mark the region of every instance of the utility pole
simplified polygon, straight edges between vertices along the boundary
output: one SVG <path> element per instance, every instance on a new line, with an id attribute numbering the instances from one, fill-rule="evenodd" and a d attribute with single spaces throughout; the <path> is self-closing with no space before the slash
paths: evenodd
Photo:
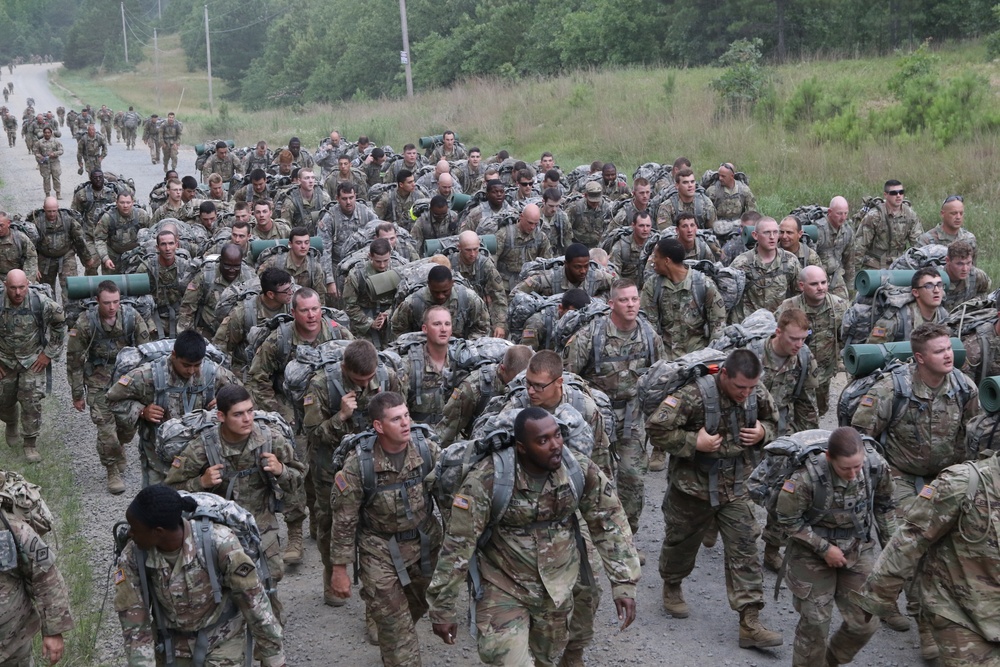
<path id="1" fill-rule="evenodd" d="M 399 0 L 401 19 L 403 50 L 401 53 L 401 59 L 405 67 L 405 72 L 408 97 L 413 97 L 413 86 L 410 59 L 410 48 L 408 38 L 407 13 L 405 0 Z"/>
<path id="2" fill-rule="evenodd" d="M 158 12 L 158 19 L 162 19 L 162 15 L 161 0 L 157 0 Z"/>
<path id="3" fill-rule="evenodd" d="M 161 102 L 161 89 L 159 71 L 159 65 L 157 29 L 153 28 L 154 66 L 154 74 L 156 82 L 157 108 L 159 109 Z"/>
<path id="4" fill-rule="evenodd" d="M 210 114 L 214 114 L 214 104 L 212 84 L 212 65 L 209 30 L 209 19 L 207 5 L 205 3 L 204 8 L 206 45 L 208 88 L 210 110 Z"/>
<path id="5" fill-rule="evenodd" d="M 126 29 L 126 25 L 124 7 L 124 2 L 120 3 L 123 30 L 124 48 L 125 61 L 127 65 L 129 61 L 128 54 L 127 38 Z"/>

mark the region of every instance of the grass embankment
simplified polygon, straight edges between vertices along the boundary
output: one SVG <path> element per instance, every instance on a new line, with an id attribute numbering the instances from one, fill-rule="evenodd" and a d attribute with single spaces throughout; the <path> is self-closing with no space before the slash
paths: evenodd
<path id="1" fill-rule="evenodd" d="M 942 147 L 924 135 L 863 141 L 858 147 L 816 140 L 808 127 L 790 130 L 780 121 L 716 117 L 717 97 L 707 86 L 721 71 L 715 68 L 676 69 L 630 69 L 609 71 L 583 71 L 556 78 L 509 82 L 473 80 L 445 89 L 421 92 L 412 99 L 365 101 L 245 113 L 230 108 L 224 117 L 209 118 L 192 82 L 179 115 L 187 124 L 186 140 L 193 144 L 222 134 L 245 146 L 261 138 L 277 146 L 295 134 L 310 148 L 335 127 L 351 140 L 362 134 L 400 150 L 403 144 L 452 127 L 466 145 L 479 145 L 486 154 L 505 147 L 513 155 L 534 161 L 543 150 L 551 150 L 564 170 L 595 159 L 612 160 L 629 175 L 642 161 L 672 162 L 679 154 L 690 157 L 698 173 L 728 160 L 749 174 L 761 211 L 777 217 L 803 203 L 827 204 L 833 195 L 843 194 L 856 209 L 864 195 L 880 194 L 885 179 L 899 178 L 927 230 L 938 222 L 940 202 L 953 192 L 965 195 L 967 224 L 987 249 L 997 242 L 1000 213 L 1000 188 L 991 168 L 998 156 L 998 137 L 990 132 Z M 778 99 L 786 101 L 804 80 L 815 78 L 825 86 L 848 91 L 863 108 L 880 108 L 894 103 L 884 84 L 897 67 L 895 58 L 859 58 L 832 61 L 808 60 L 773 68 Z M 60 72 L 60 80 L 75 91 L 74 81 L 87 82 L 83 92 L 101 104 L 106 89 L 147 111 L 156 108 L 151 61 L 146 60 L 136 73 L 90 80 Z M 987 76 L 993 95 L 1000 80 L 1000 65 L 985 62 L 985 49 L 978 42 L 938 47 L 942 79 L 970 69 Z M 179 80 L 168 85 L 177 87 L 199 75 L 204 95 L 204 75 L 183 72 L 183 55 L 176 49 L 161 54 L 161 72 L 176 72 Z M 1000 276 L 1000 255 L 980 252 L 981 267 Z"/>

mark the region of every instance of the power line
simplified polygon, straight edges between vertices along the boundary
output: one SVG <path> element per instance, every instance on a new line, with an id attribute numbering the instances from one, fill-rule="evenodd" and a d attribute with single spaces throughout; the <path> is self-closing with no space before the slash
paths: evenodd
<path id="1" fill-rule="evenodd" d="M 268 16 L 263 17 L 251 23 L 241 26 L 224 30 L 210 30 L 212 35 L 228 33 L 246 29 L 267 21 L 269 21 L 286 13 L 289 11 L 290 7 L 286 7 Z"/>

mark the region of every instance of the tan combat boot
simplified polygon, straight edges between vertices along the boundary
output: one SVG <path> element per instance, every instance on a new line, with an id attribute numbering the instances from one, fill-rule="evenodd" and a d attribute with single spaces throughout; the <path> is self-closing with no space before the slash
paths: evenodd
<path id="1" fill-rule="evenodd" d="M 665 451 L 656 449 L 653 449 L 649 457 L 648 468 L 649 472 L 659 472 L 665 470 L 667 462 L 667 456 Z"/>
<path id="2" fill-rule="evenodd" d="M 378 627 L 368 610 L 366 604 L 366 638 L 369 644 L 375 646 L 379 646 L 378 633 Z"/>
<path id="3" fill-rule="evenodd" d="M 336 596 L 332 590 L 332 568 L 325 566 L 323 575 L 324 577 L 324 605 L 335 607 L 340 607 L 346 605 L 347 599 Z"/>
<path id="4" fill-rule="evenodd" d="M 578 648 L 574 647 L 565 649 L 561 659 L 557 667 L 585 667 L 585 663 L 583 659 L 583 648 Z"/>
<path id="5" fill-rule="evenodd" d="M 889 628 L 897 632 L 907 632 L 910 628 L 910 622 L 908 618 L 899 612 L 897 608 L 892 615 L 886 616 L 881 619 Z"/>
<path id="6" fill-rule="evenodd" d="M 114 495 L 123 494 L 126 488 L 117 463 L 114 463 L 107 466 L 107 488 L 108 492 Z"/>
<path id="7" fill-rule="evenodd" d="M 29 438 L 25 437 L 23 440 L 23 449 L 25 457 L 29 463 L 36 463 L 41 461 L 42 457 L 36 446 L 36 438 Z"/>
<path id="8" fill-rule="evenodd" d="M 761 622 L 759 618 L 759 608 L 748 606 L 740 610 L 740 626 L 739 647 L 744 648 L 765 648 L 779 646 L 783 644 L 782 634 L 767 629 Z"/>
<path id="9" fill-rule="evenodd" d="M 9 423 L 5 425 L 5 437 L 8 447 L 15 448 L 21 445 L 19 431 L 17 423 Z"/>
<path id="10" fill-rule="evenodd" d="M 772 572 L 777 573 L 781 568 L 783 561 L 780 551 L 780 547 L 775 545 L 767 544 L 765 546 L 763 557 L 763 563 L 764 567 Z"/>
<path id="11" fill-rule="evenodd" d="M 674 618 L 687 618 L 690 612 L 689 608 L 684 598 L 680 584 L 671 584 L 664 581 L 662 596 L 664 610 Z"/>
<path id="12" fill-rule="evenodd" d="M 932 661 L 939 657 L 940 651 L 931 631 L 930 625 L 921 619 L 918 623 L 921 657 L 926 661 Z"/>
<path id="13" fill-rule="evenodd" d="M 283 553 L 283 558 L 286 565 L 297 565 L 302 562 L 303 554 L 303 539 L 302 526 L 303 520 L 287 524 L 287 545 Z"/>

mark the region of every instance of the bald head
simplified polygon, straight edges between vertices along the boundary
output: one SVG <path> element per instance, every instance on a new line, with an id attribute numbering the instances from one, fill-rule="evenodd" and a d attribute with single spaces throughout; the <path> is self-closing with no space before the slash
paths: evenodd
<path id="1" fill-rule="evenodd" d="M 24 303 L 28 293 L 28 280 L 26 274 L 21 269 L 13 269 L 7 273 L 5 281 L 5 290 L 8 298 L 13 305 L 19 307 Z"/>
<path id="2" fill-rule="evenodd" d="M 842 196 L 836 196 L 831 199 L 827 216 L 828 221 L 833 225 L 835 229 L 839 229 L 847 219 L 849 210 L 849 206 L 847 200 Z"/>
<path id="3" fill-rule="evenodd" d="M 458 240 L 460 249 L 470 248 L 474 247 L 478 250 L 480 243 L 479 235 L 475 231 L 467 230 L 460 234 Z"/>
<path id="4" fill-rule="evenodd" d="M 26 286 L 28 283 L 27 277 L 24 271 L 19 269 L 13 269 L 8 272 L 4 283 L 9 287 L 13 285 L 22 285 Z"/>
<path id="5" fill-rule="evenodd" d="M 808 266 L 799 271 L 798 285 L 803 298 L 807 305 L 814 307 L 818 306 L 823 303 L 828 293 L 829 289 L 827 273 L 822 267 L 812 266 Z"/>
<path id="6" fill-rule="evenodd" d="M 454 179 L 452 177 L 449 173 L 442 173 L 438 178 L 438 184 L 439 188 L 444 187 L 453 187 L 454 183 Z"/>
<path id="7" fill-rule="evenodd" d="M 435 172 L 440 176 L 441 174 L 450 173 L 450 165 L 448 161 L 444 159 L 437 161 L 435 168 Z"/>

